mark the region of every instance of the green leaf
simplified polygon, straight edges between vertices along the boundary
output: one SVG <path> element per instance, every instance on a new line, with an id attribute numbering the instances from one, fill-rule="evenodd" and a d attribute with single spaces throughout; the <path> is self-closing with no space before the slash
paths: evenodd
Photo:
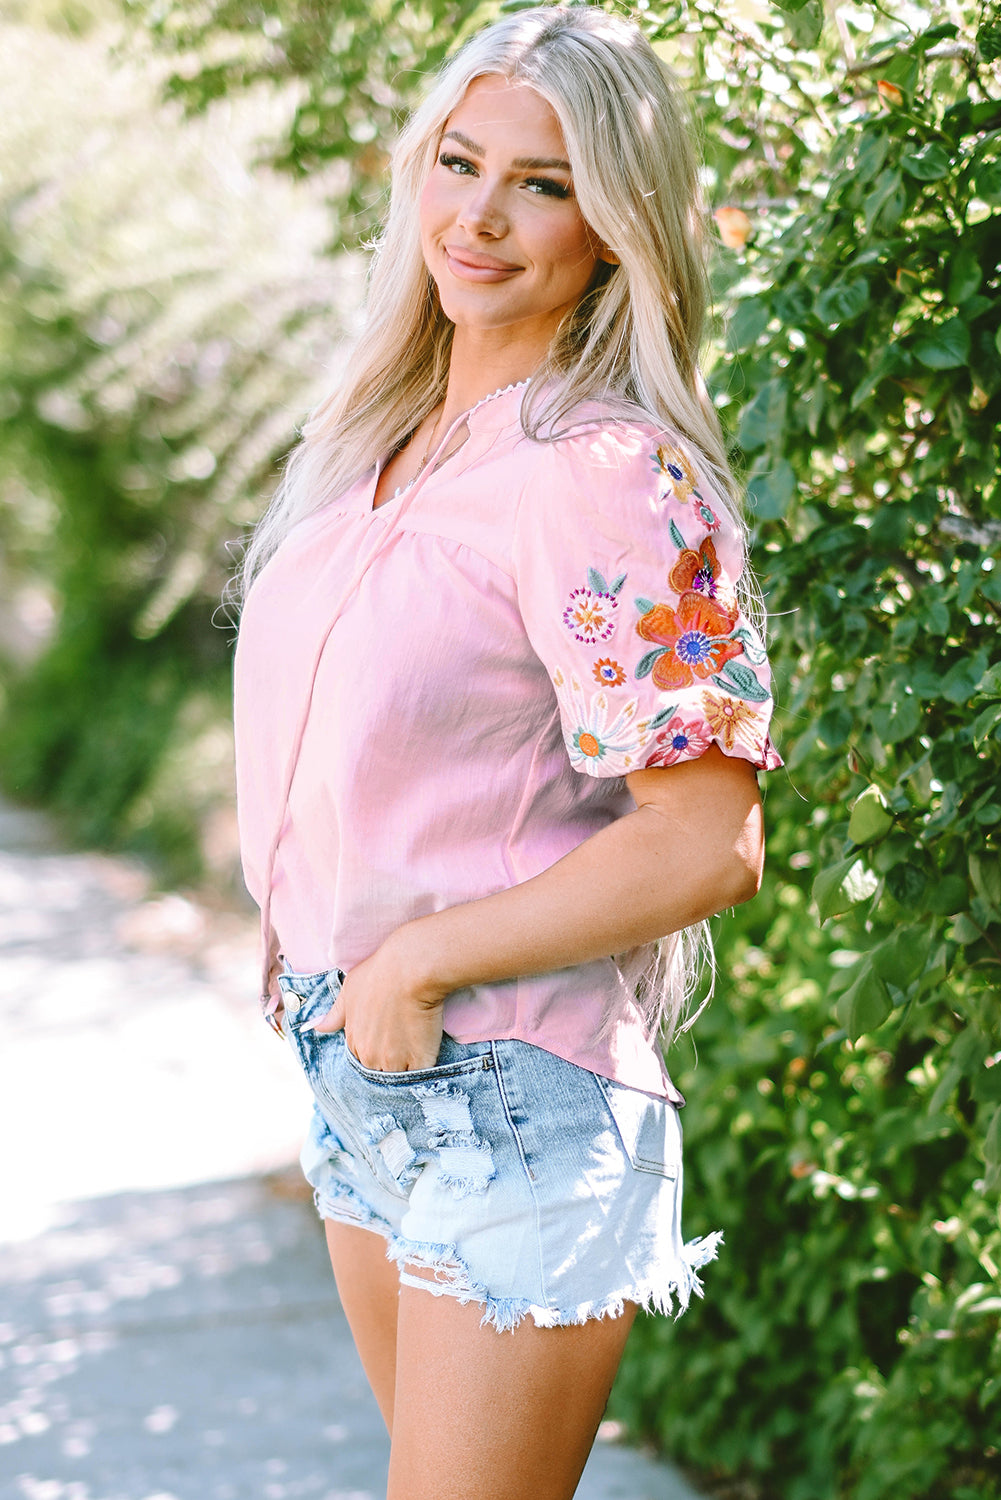
<path id="1" fill-rule="evenodd" d="M 711 679 L 720 688 L 750 702 L 765 702 L 770 696 L 768 690 L 763 687 L 752 670 L 741 662 L 729 661 L 724 664 L 722 671 L 724 675 L 716 675 Z"/>
<path id="2" fill-rule="evenodd" d="M 919 867 L 909 863 L 900 863 L 893 866 L 886 874 L 887 885 L 894 898 L 903 906 L 909 908 L 915 907 L 921 902 L 928 884 L 927 877 Z"/>
<path id="3" fill-rule="evenodd" d="M 959 249 L 950 264 L 946 295 L 949 302 L 955 307 L 964 302 L 976 292 L 981 284 L 983 272 L 977 255 L 968 245 Z"/>
<path id="4" fill-rule="evenodd" d="M 914 352 L 919 361 L 928 368 L 939 370 L 956 368 L 968 363 L 970 348 L 970 336 L 968 326 L 958 317 L 953 317 L 918 339 L 914 346 Z"/>
<path id="5" fill-rule="evenodd" d="M 887 168 L 877 177 L 872 190 L 864 200 L 863 209 L 867 234 L 878 227 L 887 233 L 893 232 L 906 207 L 906 193 L 904 189 L 900 169 Z"/>
<path id="6" fill-rule="evenodd" d="M 659 710 L 649 722 L 648 726 L 648 730 L 652 731 L 661 727 L 668 723 L 678 710 L 678 703 L 666 708 Z"/>
<path id="7" fill-rule="evenodd" d="M 727 346 L 731 351 L 738 352 L 751 348 L 767 327 L 771 316 L 770 307 L 763 297 L 741 299 L 737 302 L 727 327 Z"/>
<path id="8" fill-rule="evenodd" d="M 984 1141 L 984 1158 L 990 1164 L 996 1166 L 1001 1165 L 1001 1107 L 995 1113 L 987 1130 Z"/>
<path id="9" fill-rule="evenodd" d="M 867 128 L 863 132 L 857 151 L 855 174 L 856 180 L 861 186 L 872 180 L 883 166 L 892 140 L 888 133 Z"/>
<path id="10" fill-rule="evenodd" d="M 846 912 L 859 901 L 874 893 L 876 880 L 857 855 L 852 855 L 817 873 L 812 885 L 811 894 L 817 905 L 822 922 Z"/>
<path id="11" fill-rule="evenodd" d="M 943 677 L 940 690 L 942 695 L 947 701 L 960 705 L 967 704 L 977 691 L 987 667 L 987 651 L 982 649 L 969 658 L 956 662 Z"/>
<path id="12" fill-rule="evenodd" d="M 995 850 L 983 854 L 971 853 L 969 857 L 970 876 L 974 887 L 980 897 L 1001 916 L 1001 855 Z"/>
<path id="13" fill-rule="evenodd" d="M 823 0 L 781 0 L 780 9 L 795 12 L 786 16 L 786 25 L 794 45 L 798 49 L 811 49 L 816 45 L 822 34 L 824 19 Z"/>
<path id="14" fill-rule="evenodd" d="M 877 1029 L 891 1012 L 893 1007 L 885 984 L 875 973 L 870 959 L 866 958 L 859 966 L 857 975 L 850 986 L 839 998 L 836 1009 L 837 1018 L 852 1041 Z"/>
<path id="15" fill-rule="evenodd" d="M 1001 206 L 1001 162 L 995 161 L 980 162 L 976 167 L 975 176 L 975 187 L 977 195 L 993 207 Z"/>
<path id="16" fill-rule="evenodd" d="M 862 792 L 853 805 L 849 821 L 849 838 L 858 845 L 865 845 L 883 838 L 893 825 L 893 818 L 887 807 L 882 791 L 876 785 L 870 785 Z"/>
<path id="17" fill-rule="evenodd" d="M 748 498 L 757 519 L 774 520 L 784 516 L 796 492 L 796 476 L 791 464 L 783 458 L 769 469 L 752 472 L 748 479 Z"/>
<path id="18" fill-rule="evenodd" d="M 592 567 L 587 570 L 588 585 L 595 593 L 604 594 L 608 592 L 608 587 L 606 581 L 601 573 Z"/>
<path id="19" fill-rule="evenodd" d="M 897 691 L 894 684 L 894 694 L 888 702 L 876 704 L 872 712 L 872 725 L 879 737 L 887 743 L 896 744 L 916 733 L 921 721 L 921 709 L 916 695 Z"/>
<path id="20" fill-rule="evenodd" d="M 983 936 L 980 926 L 966 913 L 960 913 L 954 918 L 951 934 L 954 940 L 965 946 L 974 942 Z"/>
<path id="21" fill-rule="evenodd" d="M 912 924 L 900 928 L 872 952 L 873 967 L 878 976 L 903 991 L 919 977 L 926 963 L 932 938 L 931 923 L 922 925 Z"/>
<path id="22" fill-rule="evenodd" d="M 927 904 L 929 911 L 937 914 L 951 916 L 960 912 L 969 904 L 969 887 L 967 881 L 959 876 L 949 875 L 941 879 L 933 888 Z"/>
<path id="23" fill-rule="evenodd" d="M 656 662 L 661 656 L 665 654 L 668 648 L 664 647 L 658 647 L 644 655 L 637 665 L 635 673 L 637 678 L 644 678 L 651 673 Z"/>
<path id="24" fill-rule="evenodd" d="M 774 447 L 781 442 L 785 427 L 788 398 L 788 386 L 781 377 L 773 377 L 764 383 L 753 399 L 742 411 L 739 423 L 739 442 L 747 453 L 768 446 Z"/>
<path id="25" fill-rule="evenodd" d="M 686 544 L 685 539 L 676 523 L 673 517 L 670 522 L 669 529 L 672 542 L 676 548 L 680 551 L 686 550 Z"/>
<path id="26" fill-rule="evenodd" d="M 815 313 L 820 321 L 830 326 L 850 322 L 859 316 L 869 301 L 869 284 L 863 277 L 834 283 L 817 297 L 815 304 Z"/>
<path id="27" fill-rule="evenodd" d="M 912 153 L 905 154 L 901 159 L 902 168 L 919 181 L 936 181 L 948 175 L 951 166 L 949 155 L 940 144 L 933 142 Z"/>
<path id="28" fill-rule="evenodd" d="M 870 399 L 885 378 L 896 371 L 900 363 L 900 348 L 896 342 L 891 342 L 878 356 L 865 377 L 852 393 L 850 405 L 852 411 L 856 410 Z"/>

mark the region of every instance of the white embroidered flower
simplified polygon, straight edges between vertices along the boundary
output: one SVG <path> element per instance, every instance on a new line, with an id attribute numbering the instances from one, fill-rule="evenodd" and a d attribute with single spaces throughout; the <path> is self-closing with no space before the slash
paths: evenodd
<path id="1" fill-rule="evenodd" d="M 563 613 L 563 623 L 580 642 L 589 643 L 609 638 L 615 629 L 618 600 L 612 593 L 598 593 L 589 588 L 577 588 L 571 591 L 569 602 Z"/>
<path id="2" fill-rule="evenodd" d="M 604 690 L 588 695 L 575 674 L 566 675 L 558 669 L 553 678 L 564 721 L 564 736 L 571 763 L 575 769 L 597 776 L 623 775 L 637 767 L 639 751 L 643 741 L 642 726 L 634 723 L 638 706 L 636 698 L 612 706 Z"/>

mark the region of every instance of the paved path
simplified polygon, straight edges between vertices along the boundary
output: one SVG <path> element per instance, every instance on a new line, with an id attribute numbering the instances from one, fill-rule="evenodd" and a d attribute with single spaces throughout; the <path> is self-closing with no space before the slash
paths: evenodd
<path id="1" fill-rule="evenodd" d="M 255 924 L 230 912 L 213 913 L 179 896 L 152 896 L 144 871 L 122 860 L 61 851 L 40 819 L 0 808 L 0 1014 L 5 1042 L 0 1058 L 0 1384 L 0 1500 L 378 1500 L 385 1492 L 387 1442 L 333 1288 L 320 1231 L 293 1162 L 309 1103 L 291 1059 L 253 1014 Z M 697 1500 L 673 1471 L 617 1444 L 607 1423 L 578 1490 L 578 1500 Z"/>

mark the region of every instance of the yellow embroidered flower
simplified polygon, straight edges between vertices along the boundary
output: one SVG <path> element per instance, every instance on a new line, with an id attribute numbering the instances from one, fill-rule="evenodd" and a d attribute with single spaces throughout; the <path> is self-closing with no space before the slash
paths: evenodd
<path id="1" fill-rule="evenodd" d="M 725 750 L 732 750 L 737 739 L 752 748 L 757 748 L 757 740 L 752 731 L 757 722 L 757 715 L 747 704 L 731 697 L 703 691 L 702 698 L 704 716 L 714 736 L 719 738 Z"/>
<path id="2" fill-rule="evenodd" d="M 669 444 L 661 444 L 656 450 L 653 456 L 655 470 L 667 479 L 670 491 L 679 502 L 686 503 L 690 495 L 697 492 L 697 476 L 686 455 L 679 447 Z"/>

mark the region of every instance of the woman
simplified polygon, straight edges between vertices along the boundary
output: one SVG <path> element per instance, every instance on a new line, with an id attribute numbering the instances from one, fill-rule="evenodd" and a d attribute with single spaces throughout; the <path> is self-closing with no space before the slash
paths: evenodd
<path id="1" fill-rule="evenodd" d="M 368 323 L 341 388 L 314 415 L 251 549 L 236 672 L 238 788 L 247 884 L 262 906 L 268 1015 L 293 1043 L 317 1099 L 303 1164 L 315 1188 L 341 1298 L 392 1438 L 391 1500 L 549 1500 L 574 1494 L 637 1306 L 684 1307 L 720 1237 L 682 1244 L 679 1096 L 663 1066 L 656 1030 L 678 1025 L 698 923 L 756 891 L 763 849 L 755 768 L 779 764 L 768 740 L 769 682 L 759 637 L 741 607 L 743 547 L 721 435 L 696 366 L 705 294 L 696 169 L 676 91 L 638 30 L 594 8 L 523 12 L 480 33 L 449 66 L 398 142 L 389 221 L 372 275 Z"/>

